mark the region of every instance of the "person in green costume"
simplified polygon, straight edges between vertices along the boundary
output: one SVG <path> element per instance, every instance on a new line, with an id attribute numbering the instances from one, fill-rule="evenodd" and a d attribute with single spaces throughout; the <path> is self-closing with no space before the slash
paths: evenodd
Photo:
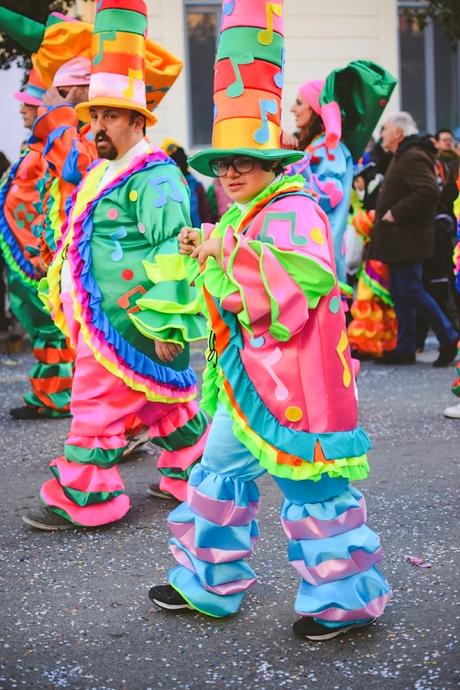
<path id="1" fill-rule="evenodd" d="M 89 120 L 100 160 L 89 171 L 74 194 L 68 222 L 42 289 L 57 325 L 68 335 L 76 350 L 75 372 L 71 403 L 72 421 L 63 456 L 51 460 L 52 479 L 43 484 L 40 497 L 46 508 L 23 516 L 24 523 L 41 530 L 59 530 L 74 526 L 95 527 L 121 519 L 131 506 L 117 467 L 126 446 L 126 420 L 134 415 L 148 428 L 150 439 L 164 450 L 157 464 L 163 476 L 155 494 L 184 500 L 188 475 L 203 451 L 208 422 L 196 403 L 196 377 L 189 365 L 189 342 L 205 337 L 204 321 L 193 290 L 187 283 L 177 238 L 182 225 L 190 223 L 189 193 L 182 174 L 170 158 L 145 140 L 145 126 L 157 121 L 147 108 L 145 83 L 131 75 L 129 41 L 139 48 L 146 32 L 146 17 L 126 5 L 126 9 L 105 10 L 103 3 L 95 21 L 95 44 L 110 19 L 115 36 L 115 52 L 110 52 L 108 63 L 94 60 L 101 70 L 92 72 L 88 102 L 77 105 L 77 114 L 83 122 Z M 114 65 L 113 54 L 120 60 L 112 79 L 104 81 Z"/>

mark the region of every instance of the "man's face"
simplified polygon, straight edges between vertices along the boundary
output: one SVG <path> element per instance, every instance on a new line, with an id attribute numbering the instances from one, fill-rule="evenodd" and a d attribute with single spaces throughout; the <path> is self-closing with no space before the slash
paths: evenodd
<path id="1" fill-rule="evenodd" d="M 436 145 L 439 151 L 454 151 L 454 140 L 452 135 L 448 132 L 441 132 L 436 142 Z"/>
<path id="2" fill-rule="evenodd" d="M 31 129 L 35 120 L 37 116 L 37 106 L 29 105 L 21 102 L 20 113 L 22 115 L 24 127 L 28 129 Z"/>
<path id="3" fill-rule="evenodd" d="M 384 150 L 394 153 L 397 151 L 399 144 L 404 137 L 403 130 L 394 123 L 390 121 L 388 121 L 384 124 L 381 135 L 382 143 Z"/>
<path id="4" fill-rule="evenodd" d="M 142 138 L 143 134 L 142 129 L 143 124 L 141 115 L 133 120 L 131 116 L 132 111 L 122 108 L 113 108 L 102 106 L 97 106 L 90 109 L 91 121 L 91 130 L 94 136 L 97 152 L 99 157 L 113 160 L 123 155 Z"/>

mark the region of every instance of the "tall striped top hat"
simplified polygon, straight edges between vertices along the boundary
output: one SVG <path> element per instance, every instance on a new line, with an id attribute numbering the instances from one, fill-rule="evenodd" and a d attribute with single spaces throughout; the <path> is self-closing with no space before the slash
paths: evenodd
<path id="1" fill-rule="evenodd" d="M 127 108 L 144 115 L 147 125 L 152 126 L 157 119 L 147 107 L 145 75 L 146 38 L 147 30 L 147 10 L 145 0 L 98 0 L 94 27 L 92 51 L 92 65 L 89 92 L 89 100 L 76 106 L 77 113 L 82 120 L 89 120 L 89 108 L 96 106 Z"/>
<path id="2" fill-rule="evenodd" d="M 21 102 L 27 105 L 36 106 L 42 105 L 42 100 L 46 90 L 45 86 L 36 70 L 32 68 L 29 73 L 28 80 L 23 90 L 15 93 L 14 97 Z"/>
<path id="3" fill-rule="evenodd" d="M 215 64 L 214 87 L 214 104 L 215 108 L 212 143 L 212 148 L 198 153 L 190 159 L 190 165 L 203 174 L 213 175 L 209 164 L 212 160 L 237 154 L 247 155 L 266 160 L 277 160 L 286 165 L 302 158 L 303 153 L 281 149 L 281 100 L 284 71 L 283 0 L 268 2 L 264 0 L 223 0 L 222 19 Z"/>

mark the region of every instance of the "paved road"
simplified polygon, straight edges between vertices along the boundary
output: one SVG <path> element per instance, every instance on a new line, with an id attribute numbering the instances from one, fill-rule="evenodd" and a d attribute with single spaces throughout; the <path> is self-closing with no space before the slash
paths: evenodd
<path id="1" fill-rule="evenodd" d="M 201 689 L 225 687 L 230 690 L 314 689 L 319 690 L 389 689 L 438 690 L 459 687 L 459 612 L 458 465 L 460 454 L 460 421 L 443 419 L 441 411 L 451 400 L 449 388 L 455 369 L 433 370 L 429 363 L 436 353 L 428 351 L 417 366 L 386 369 L 364 363 L 359 382 L 362 424 L 373 438 L 372 475 L 360 485 L 367 498 L 371 524 L 381 535 L 386 555 L 384 569 L 394 588 L 394 597 L 384 617 L 373 628 L 326 643 L 305 643 L 292 636 L 290 626 L 296 617 L 292 609 L 296 585 L 295 573 L 287 564 L 285 540 L 277 518 L 280 496 L 268 476 L 260 481 L 264 497 L 261 518 L 262 536 L 252 562 L 261 579 L 248 595 L 238 616 L 223 620 L 205 619 L 191 612 L 174 616 L 151 608 L 146 595 L 150 584 L 164 582 L 166 566 L 173 564 L 167 550 L 167 503 L 148 497 L 145 488 L 155 475 L 151 454 L 124 463 L 122 471 L 134 506 L 123 523 L 97 531 L 72 531 L 55 534 L 38 533 L 21 524 L 21 513 L 35 505 L 40 483 L 47 477 L 46 460 L 60 453 L 68 421 L 13 422 L 6 411 L 26 388 L 25 373 L 32 360 L 28 355 L 19 358 L 17 366 L 8 366 L 0 358 L 0 423 L 2 432 L 1 575 L 0 688 L 96 690 Z M 424 570 L 405 561 L 407 555 L 423 556 L 433 567 Z"/>

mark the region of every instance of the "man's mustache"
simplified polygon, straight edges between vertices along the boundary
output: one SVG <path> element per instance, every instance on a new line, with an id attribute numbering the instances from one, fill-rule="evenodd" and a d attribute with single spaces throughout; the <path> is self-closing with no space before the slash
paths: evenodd
<path id="1" fill-rule="evenodd" d="M 105 134 L 102 132 L 96 134 L 95 139 L 96 143 L 98 143 L 102 141 L 105 141 L 109 143 L 112 143 L 111 139 Z"/>

